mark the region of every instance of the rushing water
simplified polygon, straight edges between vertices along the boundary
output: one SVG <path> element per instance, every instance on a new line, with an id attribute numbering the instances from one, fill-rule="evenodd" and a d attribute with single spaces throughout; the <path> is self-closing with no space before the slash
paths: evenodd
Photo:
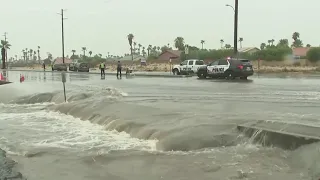
<path id="1" fill-rule="evenodd" d="M 117 80 L 114 76 L 101 81 L 97 75 L 81 74 L 68 74 L 67 93 L 68 102 L 65 103 L 59 73 L 37 73 L 25 72 L 26 79 L 25 83 L 14 83 L 0 87 L 0 147 L 17 160 L 22 173 L 30 179 L 67 179 L 145 179 L 271 179 L 319 179 L 320 167 L 319 143 L 307 145 L 294 150 L 286 150 L 275 147 L 264 147 L 258 144 L 253 144 L 251 139 L 237 131 L 236 125 L 256 121 L 280 121 L 286 123 L 305 124 L 320 127 L 319 98 L 319 80 L 298 78 L 256 78 L 246 81 L 199 80 L 195 78 L 178 79 L 160 78 L 134 78 Z M 11 81 L 17 81 L 19 73 L 10 72 Z"/>

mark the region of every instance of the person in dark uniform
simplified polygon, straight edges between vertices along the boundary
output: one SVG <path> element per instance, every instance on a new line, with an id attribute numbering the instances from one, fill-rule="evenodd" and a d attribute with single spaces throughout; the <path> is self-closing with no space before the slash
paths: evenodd
<path id="1" fill-rule="evenodd" d="M 118 61 L 117 66 L 117 77 L 118 79 L 120 73 L 120 79 L 122 76 L 121 71 L 122 67 L 121 63 L 122 62 Z"/>

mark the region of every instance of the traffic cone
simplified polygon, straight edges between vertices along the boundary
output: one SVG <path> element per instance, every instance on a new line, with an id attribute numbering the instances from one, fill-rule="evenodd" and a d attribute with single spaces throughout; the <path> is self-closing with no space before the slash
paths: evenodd
<path id="1" fill-rule="evenodd" d="M 25 79 L 23 75 L 20 74 L 20 83 L 24 82 Z"/>

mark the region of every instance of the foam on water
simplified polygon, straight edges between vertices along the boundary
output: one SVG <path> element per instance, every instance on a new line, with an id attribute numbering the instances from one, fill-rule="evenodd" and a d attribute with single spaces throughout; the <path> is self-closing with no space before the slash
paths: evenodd
<path id="1" fill-rule="evenodd" d="M 130 137 L 130 135 L 124 132 L 109 131 L 105 131 L 104 127 L 99 125 L 93 124 L 88 121 L 82 121 L 69 115 L 62 114 L 57 112 L 50 112 L 42 110 L 35 111 L 37 112 L 19 113 L 1 113 L 0 123 L 2 127 L 2 135 L 5 136 L 0 138 L 6 141 L 1 141 L 2 147 L 10 153 L 11 149 L 8 147 L 14 147 L 18 143 L 20 147 L 24 147 L 23 151 L 28 151 L 34 148 L 44 148 L 48 147 L 65 148 L 77 151 L 88 151 L 92 152 L 105 153 L 111 150 L 138 149 L 141 150 L 154 150 L 155 148 L 156 141 L 150 140 L 142 140 Z M 33 107 L 33 111 L 38 105 L 34 106 Z M 6 126 L 8 129 L 6 132 Z M 6 147 L 3 145 L 9 145 Z"/>

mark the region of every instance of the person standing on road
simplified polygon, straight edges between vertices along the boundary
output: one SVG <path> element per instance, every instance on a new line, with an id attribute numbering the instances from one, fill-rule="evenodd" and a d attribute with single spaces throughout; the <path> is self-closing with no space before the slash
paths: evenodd
<path id="1" fill-rule="evenodd" d="M 120 61 L 118 61 L 117 66 L 117 79 L 119 76 L 119 72 L 120 74 L 120 79 L 122 77 L 121 70 L 122 70 L 122 66 Z"/>
<path id="2" fill-rule="evenodd" d="M 101 66 L 99 67 L 101 71 L 101 77 L 104 76 L 105 76 L 105 64 L 103 62 L 99 65 Z"/>

